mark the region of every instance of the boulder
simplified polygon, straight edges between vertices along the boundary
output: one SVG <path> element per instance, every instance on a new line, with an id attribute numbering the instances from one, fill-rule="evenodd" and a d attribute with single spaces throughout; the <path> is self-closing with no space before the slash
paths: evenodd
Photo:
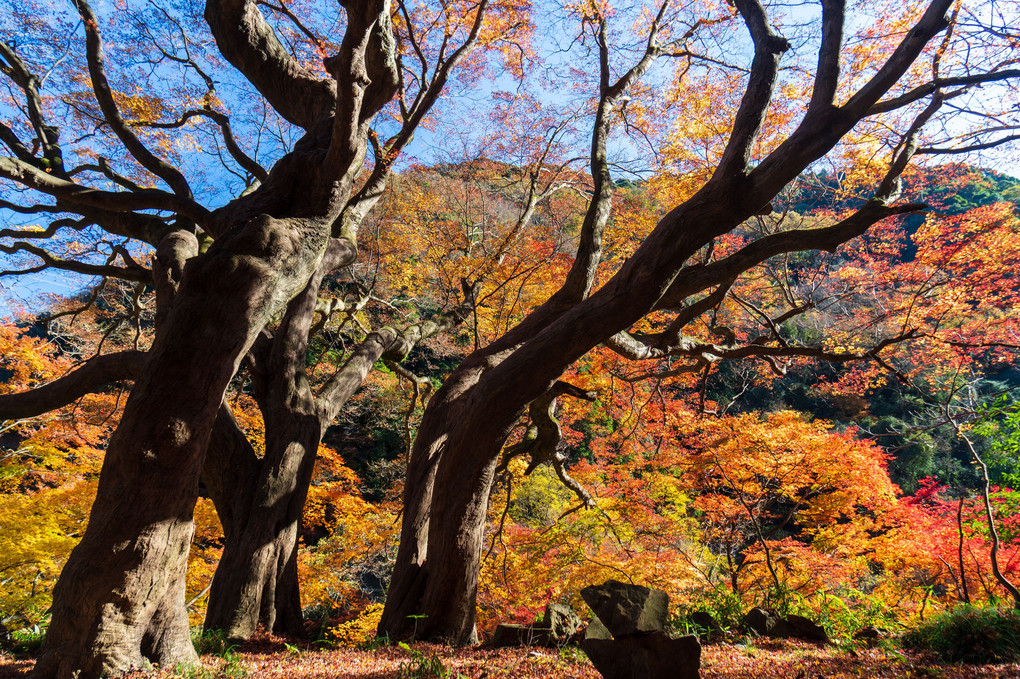
<path id="1" fill-rule="evenodd" d="M 499 624 L 496 629 L 492 641 L 493 645 L 498 647 L 517 646 L 550 646 L 555 645 L 555 640 L 551 634 L 551 630 L 547 628 L 533 625 L 505 624 Z"/>
<path id="2" fill-rule="evenodd" d="M 661 631 L 665 625 L 668 607 L 668 595 L 662 591 L 611 580 L 603 584 L 586 587 L 581 590 L 582 597 L 592 610 L 614 637 L 618 638 L 633 634 Z"/>
<path id="3" fill-rule="evenodd" d="M 754 607 L 744 617 L 743 623 L 746 630 L 761 636 L 780 638 L 789 637 L 792 630 L 782 617 L 775 613 L 759 607 Z"/>
<path id="4" fill-rule="evenodd" d="M 793 614 L 787 616 L 786 621 L 792 631 L 792 636 L 811 641 L 822 643 L 829 643 L 829 639 L 827 633 L 820 625 L 805 617 Z"/>
<path id="5" fill-rule="evenodd" d="M 802 616 L 792 614 L 784 618 L 773 612 L 757 607 L 752 609 L 744 616 L 744 626 L 747 631 L 753 632 L 759 635 L 774 638 L 797 638 L 824 643 L 828 643 L 829 639 L 824 629 L 809 619 Z"/>
<path id="6" fill-rule="evenodd" d="M 585 639 L 582 648 L 605 679 L 697 679 L 699 674 L 701 647 L 696 636 L 690 635 L 673 639 L 661 631 L 611 639 Z"/>
<path id="7" fill-rule="evenodd" d="M 704 640 L 710 640 L 714 638 L 720 638 L 723 634 L 723 629 L 713 615 L 706 611 L 700 610 L 692 613 L 689 617 L 690 622 L 698 627 L 702 632 L 698 635 Z"/>
<path id="8" fill-rule="evenodd" d="M 552 636 L 557 639 L 567 639 L 578 633 L 583 628 L 583 622 L 570 605 L 550 602 L 546 606 L 543 626 L 550 629 Z"/>

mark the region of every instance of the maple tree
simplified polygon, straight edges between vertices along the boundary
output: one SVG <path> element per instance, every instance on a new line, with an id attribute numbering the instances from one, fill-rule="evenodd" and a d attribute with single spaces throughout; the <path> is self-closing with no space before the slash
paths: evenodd
<path id="1" fill-rule="evenodd" d="M 816 65 L 804 64 L 805 81 L 786 83 L 779 68 L 790 44 L 772 25 L 766 8 L 754 2 L 736 2 L 735 13 L 717 15 L 715 8 L 658 6 L 648 9 L 639 53 L 621 68 L 611 61 L 610 27 L 618 19 L 607 6 L 577 8 L 596 78 L 590 163 L 593 187 L 573 262 L 556 292 L 509 331 L 465 359 L 430 401 L 421 422 L 408 470 L 400 548 L 380 630 L 397 637 L 414 633 L 461 644 L 475 639 L 475 603 L 487 505 L 505 441 L 528 406 L 555 395 L 560 376 L 583 355 L 602 343 L 634 359 L 674 358 L 674 372 L 693 370 L 720 359 L 760 356 L 775 363 L 790 357 L 809 356 L 840 362 L 879 357 L 885 347 L 910 334 L 909 329 L 862 347 L 792 341 L 769 314 L 761 314 L 761 332 L 742 339 L 722 329 L 720 343 L 687 329 L 728 299 L 745 272 L 782 253 L 836 249 L 883 219 L 919 209 L 919 205 L 897 204 L 898 178 L 919 149 L 961 149 L 977 139 L 990 146 L 1010 136 L 990 132 L 982 123 L 942 148 L 923 131 L 947 102 L 969 90 L 969 84 L 1014 79 L 1011 61 L 970 62 L 967 72 L 950 75 L 962 54 L 953 51 L 984 33 L 961 30 L 949 3 L 932 3 L 903 14 L 883 15 L 882 28 L 857 26 L 851 8 L 839 3 L 824 3 Z M 657 58 L 679 53 L 681 78 L 713 69 L 712 55 L 694 49 L 693 35 L 738 30 L 740 17 L 755 51 L 749 72 L 736 78 L 741 88 L 706 78 L 706 87 L 731 99 L 735 107 L 711 106 L 713 124 L 696 129 L 709 144 L 700 166 L 673 187 L 674 206 L 645 233 L 630 234 L 636 246 L 613 272 L 601 267 L 613 190 L 606 150 L 609 131 L 630 90 Z M 772 212 L 771 200 L 793 179 L 828 153 L 853 162 L 861 185 L 870 170 L 875 193 L 833 223 L 732 235 L 746 220 Z M 861 40 L 844 44 L 844 31 L 860 30 Z M 874 153 L 884 137 L 892 153 Z M 678 24 L 666 24 L 671 9 L 679 13 Z M 687 120 L 681 117 L 677 135 L 687 135 Z M 784 99 L 772 102 L 777 88 L 783 88 Z"/>
<path id="2" fill-rule="evenodd" d="M 57 14 L 50 25 L 25 8 L 10 17 L 11 25 L 35 35 L 64 36 L 85 46 L 64 56 L 3 45 L 3 69 L 11 84 L 7 108 L 29 114 L 3 132 L 11 157 L 3 159 L 3 179 L 54 201 L 6 201 L 4 207 L 20 214 L 54 216 L 49 227 L 5 229 L 4 253 L 37 258 L 44 267 L 121 279 L 155 287 L 155 334 L 149 349 L 98 355 L 62 379 L 5 401 L 5 417 L 20 417 L 45 411 L 117 379 L 135 380 L 117 431 L 110 441 L 88 528 L 57 582 L 46 649 L 35 670 L 38 676 L 91 676 L 140 664 L 143 656 L 165 665 L 194 658 L 184 607 L 185 565 L 200 472 L 215 501 L 227 539 L 211 592 L 207 624 L 243 638 L 261 621 L 271 628 L 301 630 L 295 549 L 297 529 L 322 431 L 380 357 L 402 358 L 417 340 L 456 325 L 470 307 L 472 295 L 432 318 L 374 328 L 313 393 L 305 372 L 310 332 L 338 317 L 354 324 L 360 295 L 335 294 L 317 305 L 323 279 L 357 260 L 357 229 L 384 190 L 395 162 L 460 65 L 469 76 L 486 65 L 472 50 L 507 51 L 527 45 L 526 6 L 485 2 L 403 7 L 382 3 L 347 6 L 340 43 L 328 41 L 329 15 L 299 16 L 277 7 L 270 21 L 253 2 L 209 2 L 200 13 L 120 8 L 124 21 L 105 23 L 85 1 L 75 4 L 84 36 Z M 207 61 L 217 60 L 192 36 L 210 30 L 219 54 L 244 77 L 226 76 L 242 101 L 256 91 L 287 131 L 261 155 L 274 163 L 268 171 L 241 145 L 258 143 L 270 128 L 228 116 Z M 265 424 L 265 456 L 257 457 L 223 401 L 224 389 L 244 360 Z M 243 183 L 236 198 L 205 181 L 189 154 L 204 147 Z M 61 107 L 70 128 L 98 126 L 101 138 L 62 144 L 53 109 Z M 47 97 L 42 70 L 57 68 L 59 97 Z M 109 67 L 123 60 L 151 64 L 151 70 Z M 41 268 L 30 266 L 5 272 L 14 276 Z"/>

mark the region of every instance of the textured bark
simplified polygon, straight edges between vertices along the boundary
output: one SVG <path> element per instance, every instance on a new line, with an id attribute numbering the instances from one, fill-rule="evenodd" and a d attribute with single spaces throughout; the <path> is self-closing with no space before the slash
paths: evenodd
<path id="1" fill-rule="evenodd" d="M 230 639 L 248 639 L 260 625 L 276 633 L 299 635 L 303 632 L 296 563 L 300 522 L 322 434 L 345 402 L 355 393 L 377 361 L 386 356 L 398 361 L 421 339 L 459 324 L 470 310 L 470 298 L 460 308 L 442 317 L 402 329 L 384 328 L 369 335 L 334 377 L 314 396 L 307 387 L 303 358 L 310 314 L 311 292 L 318 282 L 314 277 L 304 295 L 294 300 L 276 338 L 277 345 L 270 360 L 274 363 L 275 387 L 268 389 L 260 404 L 266 420 L 266 457 L 257 461 L 239 430 L 218 423 L 213 436 L 221 431 L 220 448 L 211 447 L 211 453 L 223 459 L 214 473 L 207 463 L 205 476 L 221 516 L 228 516 L 224 524 L 227 543 L 212 584 L 205 628 L 224 630 Z M 244 470 L 227 491 L 223 481 L 209 481 L 223 476 L 233 466 Z"/>
<path id="2" fill-rule="evenodd" d="M 206 446 L 228 383 L 241 358 L 271 314 L 304 285 L 325 249 L 328 225 L 319 225 L 318 233 L 311 223 L 266 218 L 254 221 L 216 244 L 207 254 L 188 261 L 179 292 L 127 402 L 122 420 L 108 448 L 86 534 L 71 556 L 54 590 L 51 625 L 33 677 L 94 677 L 143 665 L 143 648 L 156 655 L 147 659 L 165 663 L 194 661 L 195 655 L 183 621 L 184 581 L 188 549 L 193 530 L 192 515 Z"/>
<path id="3" fill-rule="evenodd" d="M 285 430 L 290 434 L 283 445 L 267 443 L 267 457 L 263 462 L 248 511 L 229 536 L 213 581 L 205 625 L 207 629 L 223 629 L 231 639 L 248 639 L 260 623 L 269 631 L 294 635 L 302 634 L 302 621 L 296 569 L 296 549 L 302 511 L 310 482 L 321 431 L 317 417 L 311 413 L 312 420 L 297 430 Z M 303 418 L 293 418 L 293 422 L 301 424 Z"/>

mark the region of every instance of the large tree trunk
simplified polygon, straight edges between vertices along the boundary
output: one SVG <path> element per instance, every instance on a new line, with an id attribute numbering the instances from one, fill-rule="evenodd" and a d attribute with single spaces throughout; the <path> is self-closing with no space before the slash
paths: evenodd
<path id="1" fill-rule="evenodd" d="M 297 636 L 304 632 L 297 576 L 297 542 L 304 505 L 313 473 L 318 447 L 326 428 L 382 356 L 400 361 L 419 340 L 460 324 L 469 312 L 474 299 L 470 292 L 460 308 L 399 330 L 387 326 L 370 334 L 316 395 L 311 391 L 305 370 L 307 345 L 321 279 L 344 259 L 343 248 L 330 247 L 302 294 L 295 298 L 271 341 L 266 338 L 252 349 L 253 388 L 266 424 L 266 456 L 259 460 L 228 411 L 218 420 L 205 478 L 224 523 L 226 546 L 212 584 L 205 628 L 225 630 L 230 639 L 248 639 L 260 625 L 269 631 Z"/>
<path id="2" fill-rule="evenodd" d="M 297 431 L 290 430 L 288 440 L 281 445 L 278 440 L 267 442 L 267 455 L 262 464 L 262 471 L 245 520 L 227 540 L 223 555 L 214 576 L 205 624 L 206 629 L 224 629 L 229 639 L 249 639 L 260 624 L 268 631 L 296 636 L 304 632 L 297 576 L 297 542 L 303 508 L 312 475 L 321 430 L 316 418 Z"/>
<path id="3" fill-rule="evenodd" d="M 945 28 L 949 0 L 935 0 L 876 75 L 843 106 L 833 104 L 843 15 L 838 11 L 828 16 L 823 59 L 831 68 L 820 69 L 808 113 L 784 142 L 752 168 L 748 165 L 775 86 L 780 58 L 790 44 L 771 29 L 761 4 L 737 1 L 736 6 L 746 22 L 756 48 L 746 86 L 728 141 L 712 177 L 694 196 L 665 215 L 632 255 L 602 288 L 587 298 L 601 255 L 601 237 L 611 193 L 605 152 L 606 114 L 628 87 L 627 74 L 611 87 L 605 23 L 599 25 L 601 96 L 592 147 L 592 176 L 605 190 L 595 190 L 584 221 L 575 260 L 559 292 L 496 343 L 470 356 L 428 406 L 410 460 L 401 537 L 402 541 L 380 630 L 398 638 L 411 633 L 418 619 L 417 635 L 461 644 L 474 641 L 475 599 L 486 507 L 495 466 L 511 425 L 527 404 L 542 395 L 569 366 L 589 350 L 628 329 L 655 307 L 674 311 L 675 338 L 665 333 L 647 347 L 652 354 L 675 341 L 679 350 L 684 326 L 717 304 L 739 274 L 773 255 L 800 249 L 833 249 L 895 211 L 885 204 L 895 193 L 895 180 L 916 146 L 906 142 L 878 189 L 877 196 L 854 215 L 829 228 L 800 231 L 803 241 L 785 243 L 783 233 L 761 238 L 733 254 L 706 264 L 686 266 L 691 256 L 753 216 L 767 211 L 778 192 L 813 162 L 828 152 L 901 78 L 930 39 Z M 930 107 L 915 121 L 914 132 L 936 109 Z"/>
<path id="4" fill-rule="evenodd" d="M 208 253 L 188 261 L 181 287 L 126 405 L 123 418 L 108 447 L 97 494 L 85 535 L 70 557 L 54 590 L 51 625 L 33 677 L 88 679 L 141 666 L 146 659 L 165 665 L 195 661 L 184 608 L 184 581 L 199 476 L 211 430 L 228 383 L 241 358 L 272 313 L 307 282 L 325 247 L 329 227 L 315 229 L 309 222 L 277 221 L 264 216 L 223 238 Z"/>

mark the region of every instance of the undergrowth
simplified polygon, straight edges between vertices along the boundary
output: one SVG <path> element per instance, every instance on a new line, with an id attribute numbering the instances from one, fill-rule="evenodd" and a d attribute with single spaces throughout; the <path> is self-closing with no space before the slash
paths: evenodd
<path id="1" fill-rule="evenodd" d="M 912 648 L 932 651 L 945 661 L 975 664 L 1013 662 L 1020 661 L 1020 614 L 1017 610 L 989 607 L 959 606 L 943 613 L 906 634 L 903 639 L 904 645 Z"/>

